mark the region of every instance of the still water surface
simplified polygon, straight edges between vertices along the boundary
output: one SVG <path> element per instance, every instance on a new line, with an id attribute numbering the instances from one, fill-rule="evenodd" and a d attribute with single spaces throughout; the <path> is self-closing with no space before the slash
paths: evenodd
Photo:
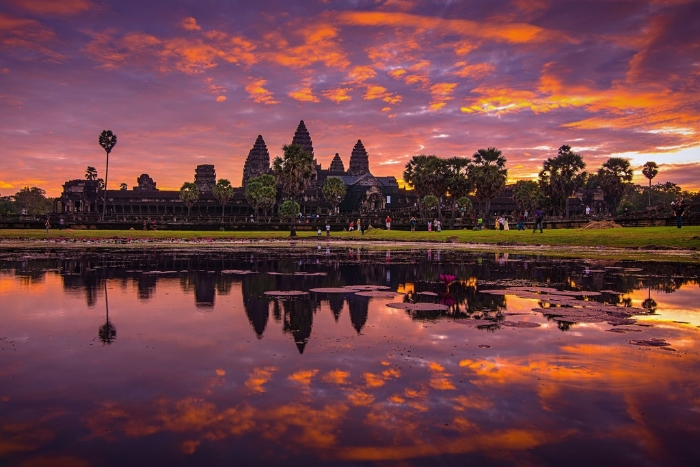
<path id="1" fill-rule="evenodd" d="M 322 246 L 311 249 L 273 249 L 177 251 L 40 251 L 0 254 L 0 464 L 9 466 L 236 465 L 582 465 L 697 465 L 700 461 L 700 268 L 693 265 L 572 260 L 431 250 L 397 251 L 362 251 Z M 267 296 L 264 292 L 362 285 L 386 286 L 396 296 L 368 297 L 351 293 L 310 293 L 292 299 Z M 593 311 L 585 318 L 547 314 L 556 306 Z M 401 310 L 386 303 L 433 303 L 443 310 Z M 575 291 L 558 301 L 555 290 Z"/>

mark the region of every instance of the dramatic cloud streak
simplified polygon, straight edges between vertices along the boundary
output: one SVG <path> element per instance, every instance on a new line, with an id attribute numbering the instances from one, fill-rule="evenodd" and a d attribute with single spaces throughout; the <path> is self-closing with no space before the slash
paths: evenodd
<path id="1" fill-rule="evenodd" d="M 304 119 L 313 139 L 317 159 L 325 168 L 337 151 L 346 163 L 355 141 L 362 139 L 370 155 L 371 170 L 377 175 L 401 175 L 404 163 L 417 153 L 469 156 L 480 147 L 497 146 L 507 158 L 511 180 L 532 177 L 561 144 L 570 144 L 594 171 L 610 156 L 630 157 L 635 168 L 652 159 L 662 167 L 658 178 L 672 180 L 691 190 L 700 186 L 700 4 L 683 0 L 556 2 L 544 0 L 450 1 L 421 2 L 405 0 L 302 1 L 263 0 L 251 6 L 234 8 L 224 0 L 201 6 L 183 2 L 146 4 L 132 0 L 121 2 L 12 0 L 0 5 L 0 194 L 13 193 L 25 185 L 40 185 L 56 196 L 65 180 L 81 177 L 87 164 L 104 169 L 97 136 L 104 128 L 117 132 L 120 142 L 110 159 L 110 188 L 124 182 L 131 186 L 141 173 L 149 173 L 162 188 L 175 188 L 193 177 L 194 166 L 204 162 L 216 164 L 217 175 L 239 183 L 245 158 L 258 133 L 263 135 L 273 156 L 290 141 L 299 119 Z"/>

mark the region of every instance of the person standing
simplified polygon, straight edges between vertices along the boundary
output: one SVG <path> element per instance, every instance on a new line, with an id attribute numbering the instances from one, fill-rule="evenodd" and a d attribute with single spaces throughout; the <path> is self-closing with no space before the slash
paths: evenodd
<path id="1" fill-rule="evenodd" d="M 437 232 L 437 230 L 438 222 L 436 218 L 433 221 L 433 230 Z"/>
<path id="2" fill-rule="evenodd" d="M 684 200 L 682 199 L 681 199 L 676 203 L 674 213 L 676 217 L 677 225 L 677 227 L 679 230 L 682 226 L 682 218 L 684 214 L 685 210 Z"/>
<path id="3" fill-rule="evenodd" d="M 388 214 L 385 221 L 387 230 L 390 230 L 391 228 L 391 222 L 392 220 L 390 216 Z"/>
<path id="4" fill-rule="evenodd" d="M 586 216 L 590 216 L 590 212 L 591 212 L 590 206 L 587 205 L 585 208 L 585 210 Z"/>
<path id="5" fill-rule="evenodd" d="M 64 220 L 61 216 L 59 219 L 59 231 L 62 231 L 62 229 L 64 225 Z"/>
<path id="6" fill-rule="evenodd" d="M 441 232 L 441 221 L 439 220 L 437 220 L 437 232 Z"/>
<path id="7" fill-rule="evenodd" d="M 411 230 L 411 232 L 415 232 L 416 218 L 412 216 L 410 220 Z"/>
<path id="8" fill-rule="evenodd" d="M 329 222 L 327 222 L 325 227 L 326 231 L 326 235 L 328 239 L 329 238 L 331 234 L 330 235 L 331 227 Z"/>
<path id="9" fill-rule="evenodd" d="M 349 225 L 349 229 L 347 229 L 351 232 L 354 231 L 354 221 L 351 220 Z"/>
<path id="10" fill-rule="evenodd" d="M 49 233 L 50 225 L 50 221 L 48 217 L 47 218 L 45 223 L 45 227 L 46 233 Z"/>
<path id="11" fill-rule="evenodd" d="M 477 230 L 482 230 L 483 224 L 483 220 L 480 216 L 477 221 Z"/>
<path id="12" fill-rule="evenodd" d="M 432 232 L 432 223 L 429 219 L 427 225 L 428 228 L 428 232 Z"/>
<path id="13" fill-rule="evenodd" d="M 538 227 L 540 231 L 540 233 L 543 233 L 543 219 L 544 215 L 543 211 L 539 208 L 534 212 L 535 218 L 535 223 L 533 228 L 533 232 L 534 234 Z"/>

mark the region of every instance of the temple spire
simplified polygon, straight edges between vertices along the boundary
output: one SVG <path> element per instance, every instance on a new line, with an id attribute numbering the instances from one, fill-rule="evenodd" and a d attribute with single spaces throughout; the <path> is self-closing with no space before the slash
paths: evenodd
<path id="1" fill-rule="evenodd" d="M 303 150 L 308 153 L 314 158 L 314 153 L 312 141 L 309 133 L 307 129 L 303 120 L 301 120 L 295 133 L 291 144 L 297 144 L 302 147 Z"/>
<path id="2" fill-rule="evenodd" d="M 370 173 L 368 155 L 360 139 L 358 141 L 352 151 L 349 164 L 348 174 L 355 176 L 362 175 Z"/>
<path id="3" fill-rule="evenodd" d="M 344 173 L 345 171 L 343 162 L 338 153 L 336 153 L 335 156 L 332 161 L 329 168 L 329 172 L 336 173 Z"/>
<path id="4" fill-rule="evenodd" d="M 258 135 L 253 147 L 249 152 L 244 165 L 243 174 L 242 186 L 245 187 L 248 180 L 265 174 L 269 171 L 270 165 L 270 158 L 268 150 L 262 136 Z"/>

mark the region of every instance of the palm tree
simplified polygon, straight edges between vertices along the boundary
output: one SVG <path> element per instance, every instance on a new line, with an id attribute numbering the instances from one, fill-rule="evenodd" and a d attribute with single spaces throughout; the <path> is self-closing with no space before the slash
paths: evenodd
<path id="1" fill-rule="evenodd" d="M 224 218 L 225 210 L 225 206 L 230 200 L 234 194 L 234 189 L 230 182 L 226 179 L 219 179 L 216 184 L 213 188 L 213 195 L 222 206 L 222 223 Z"/>
<path id="2" fill-rule="evenodd" d="M 451 197 L 452 206 L 451 207 L 452 214 L 450 222 L 450 229 L 454 229 L 455 209 L 456 200 L 460 200 L 468 195 L 473 189 L 473 182 L 470 177 L 470 173 L 472 168 L 471 159 L 463 157 L 450 157 L 445 162 L 445 168 L 447 171 L 447 189 Z"/>
<path id="3" fill-rule="evenodd" d="M 92 181 L 96 180 L 98 175 L 97 171 L 94 167 L 90 166 L 89 165 L 86 169 L 85 174 L 85 179 L 91 181 Z"/>
<path id="4" fill-rule="evenodd" d="M 313 157 L 309 154 L 299 145 L 295 144 L 283 145 L 284 158 L 276 157 L 273 163 L 273 169 L 278 184 L 282 186 L 283 191 L 289 196 L 292 201 L 298 196 L 306 190 L 309 185 L 313 169 Z M 291 221 L 291 225 L 290 236 L 296 237 L 295 220 L 292 214 Z"/>
<path id="5" fill-rule="evenodd" d="M 334 211 L 344 198 L 347 190 L 343 181 L 337 177 L 328 177 L 322 188 L 323 197 L 332 205 Z"/>
<path id="6" fill-rule="evenodd" d="M 194 183 L 190 182 L 185 182 L 181 187 L 179 196 L 180 198 L 188 208 L 188 218 L 191 212 L 191 208 L 199 199 L 200 194 L 198 186 Z"/>
<path id="7" fill-rule="evenodd" d="M 652 180 L 658 173 L 658 167 L 656 163 L 652 161 L 649 161 L 644 164 L 642 172 L 645 177 L 649 179 L 649 197 L 648 206 L 651 207 L 651 188 Z"/>
<path id="8" fill-rule="evenodd" d="M 473 154 L 474 166 L 472 170 L 474 184 L 476 191 L 476 196 L 479 201 L 486 203 L 486 215 L 488 216 L 490 209 L 491 200 L 501 192 L 505 185 L 507 179 L 506 158 L 502 156 L 502 152 L 494 147 L 490 147 L 486 149 L 480 149 Z"/>
<path id="9" fill-rule="evenodd" d="M 633 173 L 628 160 L 618 157 L 612 157 L 607 160 L 598 171 L 601 187 L 609 207 L 611 215 L 614 215 L 616 209 L 619 204 L 625 189 L 631 182 L 633 177 Z"/>
<path id="10" fill-rule="evenodd" d="M 566 145 L 562 145 L 558 150 L 557 156 L 553 158 L 548 158 L 543 164 L 543 168 L 539 174 L 539 183 L 542 193 L 555 208 L 556 211 L 560 216 L 563 212 L 568 219 L 568 198 L 573 195 L 576 191 L 583 186 L 586 180 L 586 173 L 581 171 L 585 168 L 586 164 L 584 163 L 581 155 L 572 151 L 570 146 Z"/>
<path id="11" fill-rule="evenodd" d="M 106 153 L 106 163 L 105 182 L 105 186 L 103 194 L 103 201 L 102 220 L 104 220 L 106 205 L 106 194 L 108 178 L 108 173 L 109 155 L 111 151 L 117 142 L 117 135 L 110 130 L 104 130 L 99 137 L 99 144 L 102 146 Z"/>
<path id="12" fill-rule="evenodd" d="M 123 191 L 127 191 L 128 189 L 128 185 L 125 183 L 121 183 L 120 186 L 120 190 Z"/>

